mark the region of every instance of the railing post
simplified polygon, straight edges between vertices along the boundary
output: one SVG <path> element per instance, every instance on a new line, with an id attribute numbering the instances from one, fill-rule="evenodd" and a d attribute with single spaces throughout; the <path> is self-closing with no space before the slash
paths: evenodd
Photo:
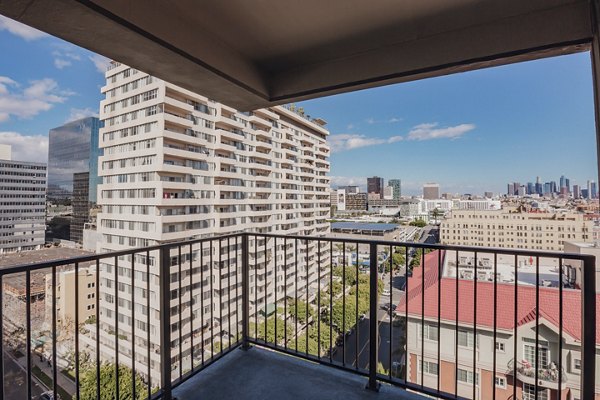
<path id="1" fill-rule="evenodd" d="M 243 323 L 242 330 L 243 340 L 241 349 L 247 350 L 250 348 L 249 341 L 249 296 L 250 298 L 249 289 L 249 235 L 243 232 L 242 237 L 242 319 Z"/>
<path id="2" fill-rule="evenodd" d="M 172 400 L 171 385 L 171 345 L 170 300 L 170 271 L 171 267 L 170 246 L 165 246 L 160 248 L 160 271 L 159 275 L 160 299 L 160 344 L 161 376 L 161 384 L 162 394 L 161 399 L 166 400 Z"/>
<path id="3" fill-rule="evenodd" d="M 582 308 L 582 320 L 581 327 L 582 337 L 581 360 L 582 367 L 581 382 L 581 399 L 595 399 L 595 370 L 596 348 L 596 275 L 595 256 L 586 256 L 583 261 L 582 282 L 581 288 Z"/>
<path id="4" fill-rule="evenodd" d="M 377 380 L 378 350 L 378 320 L 377 316 L 378 306 L 378 276 L 377 253 L 377 244 L 373 243 L 370 243 L 370 291 L 369 302 L 370 306 L 369 319 L 369 379 L 366 387 L 368 390 L 377 391 L 379 390 L 379 384 Z"/>

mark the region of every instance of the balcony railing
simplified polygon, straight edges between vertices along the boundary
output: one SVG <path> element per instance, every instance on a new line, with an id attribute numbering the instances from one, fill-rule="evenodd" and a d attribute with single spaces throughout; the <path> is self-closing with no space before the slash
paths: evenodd
<path id="1" fill-rule="evenodd" d="M 547 365 L 540 365 L 536 370 L 535 362 L 530 362 L 526 360 L 518 361 L 512 359 L 508 364 L 508 369 L 507 373 L 510 374 L 516 371 L 517 379 L 529 384 L 535 384 L 535 380 L 537 375 L 538 384 L 543 387 L 554 388 L 560 379 L 563 385 L 567 380 L 567 373 L 564 367 L 559 371 L 557 362 L 552 362 Z"/>
<path id="2" fill-rule="evenodd" d="M 367 388 L 375 391 L 382 382 L 441 399 L 481 398 L 483 392 L 496 393 L 494 376 L 531 377 L 535 391 L 570 387 L 586 399 L 595 396 L 596 321 L 595 258 L 589 255 L 317 237 L 289 236 L 259 233 L 241 233 L 0 269 L 0 316 L 4 325 L 0 332 L 1 353 L 21 354 L 27 398 L 36 398 L 37 383 L 44 383 L 54 395 L 66 392 L 78 399 L 96 397 L 110 386 L 117 399 L 122 392 L 133 398 L 170 399 L 173 389 L 236 348 L 260 346 L 367 377 Z M 543 324 L 554 323 L 557 338 L 556 369 L 537 368 L 527 372 L 521 364 L 502 362 L 501 356 L 522 360 L 520 337 L 525 328 L 537 346 L 549 332 Z M 585 286 L 576 290 L 563 287 L 564 265 L 580 268 Z M 563 364 L 580 351 L 580 375 L 567 374 Z M 472 257 L 472 279 L 461 278 L 459 257 Z M 3 378 L 0 398 L 14 398 L 15 383 Z M 58 369 L 72 373 L 74 389 L 62 388 Z M 548 270 L 556 271 L 556 286 L 544 287 L 540 281 L 548 281 Z M 485 348 L 485 343 L 497 343 L 502 338 L 506 349 Z M 506 388 L 516 398 L 519 380 Z M 0 377 L 9 367 L 6 360 L 0 364 Z M 486 271 L 485 280 L 479 278 L 478 268 Z"/>

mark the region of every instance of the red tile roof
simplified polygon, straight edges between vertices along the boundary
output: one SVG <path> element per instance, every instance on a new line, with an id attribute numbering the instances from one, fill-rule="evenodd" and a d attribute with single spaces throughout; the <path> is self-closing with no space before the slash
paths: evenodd
<path id="1" fill-rule="evenodd" d="M 422 276 L 423 268 L 413 268 L 413 276 L 408 279 L 408 312 L 410 316 L 421 317 L 424 303 L 424 317 L 438 319 L 438 260 L 441 260 L 443 265 L 444 251 L 435 251 L 425 255 L 425 277 Z M 511 330 L 536 319 L 536 291 L 534 286 L 526 285 L 518 285 L 517 296 L 517 311 L 515 319 L 515 284 L 498 283 L 496 300 L 497 320 L 496 325 L 498 329 Z M 563 289 L 563 330 L 577 340 L 581 340 L 581 291 L 572 289 Z M 494 282 L 477 281 L 476 326 L 494 328 Z M 474 312 L 475 285 L 473 280 L 459 280 L 458 280 L 458 323 L 473 326 Z M 554 288 L 539 287 L 539 316 L 559 328 L 559 290 Z M 457 282 L 456 278 L 442 277 L 441 282 L 441 321 L 456 322 Z M 405 312 L 405 300 L 403 296 L 396 311 L 402 316 Z M 596 342 L 600 344 L 600 318 L 597 318 Z M 597 310 L 600 310 L 600 296 L 596 295 Z M 421 287 L 424 280 L 425 291 L 424 302 Z"/>

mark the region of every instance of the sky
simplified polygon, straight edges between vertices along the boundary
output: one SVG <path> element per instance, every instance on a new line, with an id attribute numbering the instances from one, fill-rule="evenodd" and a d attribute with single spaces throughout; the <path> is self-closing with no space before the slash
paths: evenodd
<path id="1" fill-rule="evenodd" d="M 442 192 L 482 194 L 484 190 L 505 194 L 507 182 L 534 182 L 537 175 L 544 182 L 567 176 L 573 184 L 584 184 L 588 179 L 597 180 L 596 151 L 591 66 L 588 52 L 492 68 L 332 96 L 299 103 L 309 115 L 326 119 L 330 133 L 332 186 L 351 184 L 366 185 L 366 177 L 376 175 L 388 179 L 402 179 L 403 195 L 420 194 L 423 182 L 438 182 Z M 0 16 L 0 143 L 13 144 L 13 159 L 43 161 L 47 159 L 48 131 L 69 121 L 97 114 L 108 60 L 104 57 Z"/>

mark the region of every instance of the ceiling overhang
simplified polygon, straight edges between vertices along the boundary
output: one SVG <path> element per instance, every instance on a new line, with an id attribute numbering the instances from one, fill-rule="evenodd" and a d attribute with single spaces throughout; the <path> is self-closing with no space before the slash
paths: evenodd
<path id="1" fill-rule="evenodd" d="M 509 63 L 586 50 L 594 33 L 590 0 L 403 0 L 328 0 L 281 1 L 275 0 L 230 0 L 226 1 L 162 0 L 0 0 L 0 13 L 70 42 L 241 110 L 246 110 L 333 94 Z"/>

